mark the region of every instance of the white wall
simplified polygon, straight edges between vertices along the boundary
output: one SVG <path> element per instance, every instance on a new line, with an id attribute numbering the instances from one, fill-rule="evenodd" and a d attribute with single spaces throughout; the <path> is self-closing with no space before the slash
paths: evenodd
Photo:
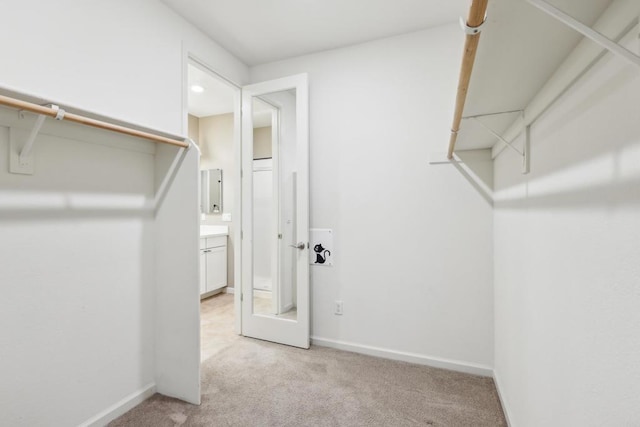
<path id="1" fill-rule="evenodd" d="M 264 127 L 254 128 L 253 135 L 253 155 L 254 159 L 259 159 L 268 158 L 272 157 L 272 126 L 266 126 Z"/>
<path id="2" fill-rule="evenodd" d="M 608 54 L 533 125 L 531 174 L 520 175 L 519 160 L 507 149 L 495 162 L 496 205 L 495 210 L 495 373 L 512 426 L 631 426 L 640 424 L 640 310 L 640 155 L 640 74 L 637 68 Z M 625 39 L 626 47 L 638 52 L 638 26 Z"/>
<path id="3" fill-rule="evenodd" d="M 97 138 L 94 130 L 73 141 L 39 142 L 36 147 L 37 164 L 35 176 L 7 175 L 6 159 L 0 166 L 0 193 L 11 208 L 0 212 L 0 249 L 3 261 L 0 276 L 4 296 L 0 301 L 1 372 L 0 425 L 75 425 L 88 420 L 104 420 L 113 405 L 158 383 L 158 390 L 196 402 L 198 369 L 197 240 L 197 175 L 189 175 L 197 163 L 190 153 L 156 220 L 135 203 L 153 198 L 161 162 L 152 152 L 144 154 L 87 143 Z M 52 101 L 177 134 L 186 133 L 186 113 L 183 92 L 185 49 L 229 78 L 242 84 L 248 76 L 247 68 L 156 0 L 99 0 L 95 1 L 63 0 L 58 2 L 20 1 L 3 8 L 3 24 L 0 28 L 0 49 L 4 58 L 0 86 L 35 94 Z M 6 153 L 6 127 L 0 127 L 0 152 Z M 188 288 L 176 300 L 176 285 Z M 74 210 L 75 202 L 95 208 Z M 173 270 L 156 272 L 156 264 Z M 171 209 L 181 202 L 185 204 L 182 209 Z M 127 141 L 128 147 L 141 144 Z M 184 299 L 193 294 L 193 303 Z"/>
<path id="4" fill-rule="evenodd" d="M 453 24 L 415 33 L 251 68 L 251 80 L 255 82 L 303 72 L 309 72 L 310 91 L 311 227 L 334 229 L 334 266 L 312 268 L 312 333 L 316 343 L 344 346 L 362 351 L 368 346 L 390 350 L 384 355 L 435 364 L 445 358 L 445 366 L 488 373 L 493 361 L 492 260 L 492 207 L 459 170 L 449 165 L 428 165 L 430 153 L 446 151 L 463 39 L 458 26 Z M 334 300 L 344 300 L 344 316 L 334 316 Z M 491 175 L 491 161 L 475 165 Z"/>
<path id="5" fill-rule="evenodd" d="M 186 108 L 182 85 L 186 69 L 182 62 L 183 48 L 193 53 L 203 62 L 227 78 L 241 84 L 245 82 L 249 72 L 244 65 L 157 0 L 97 0 L 93 1 L 67 0 L 44 2 L 37 0 L 22 0 L 2 9 L 4 24 L 0 27 L 0 50 L 5 58 L 0 86 L 28 93 L 126 121 L 177 134 L 186 133 Z"/>
<path id="6" fill-rule="evenodd" d="M 0 124 L 0 246 L 2 297 L 0 301 L 0 344 L 1 350 L 0 425 L 55 426 L 78 425 L 134 391 L 141 391 L 154 383 L 154 212 L 148 208 L 154 193 L 154 144 L 134 141 L 103 132 L 63 134 L 73 138 L 48 135 L 50 129 L 77 128 L 49 122 L 35 143 L 36 171 L 33 176 L 8 174 L 8 126 L 23 126 L 14 110 L 3 109 Z M 101 143 L 121 142 L 120 148 L 83 142 L 88 139 Z"/>

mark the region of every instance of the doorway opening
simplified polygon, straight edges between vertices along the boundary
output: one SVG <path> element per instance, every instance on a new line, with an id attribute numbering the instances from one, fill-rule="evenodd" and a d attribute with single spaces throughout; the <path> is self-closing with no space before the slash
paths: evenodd
<path id="1" fill-rule="evenodd" d="M 240 332 L 239 304 L 235 303 L 236 289 L 240 289 L 235 273 L 239 244 L 240 213 L 238 208 L 240 196 L 238 182 L 240 164 L 238 151 L 240 118 L 239 114 L 240 88 L 218 75 L 196 60 L 190 57 L 187 66 L 187 89 L 188 135 L 198 146 L 201 152 L 200 163 L 200 274 L 201 362 L 207 360 L 237 340 Z"/>

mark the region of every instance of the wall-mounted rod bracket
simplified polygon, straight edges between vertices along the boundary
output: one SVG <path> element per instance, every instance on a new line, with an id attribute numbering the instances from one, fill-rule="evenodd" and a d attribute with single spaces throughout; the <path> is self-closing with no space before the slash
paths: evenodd
<path id="1" fill-rule="evenodd" d="M 532 5 L 543 11 L 552 17 L 565 24 L 608 50 L 618 56 L 637 66 L 640 66 L 640 57 L 622 46 L 586 25 L 564 12 L 560 10 L 543 0 L 526 0 Z"/>
<path id="2" fill-rule="evenodd" d="M 470 26 L 464 18 L 465 17 L 460 17 L 459 19 L 460 25 L 465 34 L 470 35 L 474 35 L 480 33 L 483 27 L 487 21 L 487 16 L 485 12 L 483 22 L 476 26 Z"/>
<path id="3" fill-rule="evenodd" d="M 35 123 L 20 152 L 19 157 L 20 164 L 24 166 L 29 161 L 29 157 L 31 154 L 35 140 L 42 127 L 47 116 L 40 113 L 37 118 Z M 65 113 L 64 109 L 61 109 L 56 105 L 51 104 L 49 107 L 56 111 L 55 120 L 63 120 Z"/>

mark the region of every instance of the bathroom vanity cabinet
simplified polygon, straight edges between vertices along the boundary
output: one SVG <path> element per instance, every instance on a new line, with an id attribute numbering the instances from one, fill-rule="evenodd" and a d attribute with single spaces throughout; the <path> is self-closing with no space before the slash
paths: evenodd
<path id="1" fill-rule="evenodd" d="M 201 237 L 200 242 L 200 296 L 207 295 L 221 290 L 227 286 L 227 235 L 218 235 L 220 236 Z"/>

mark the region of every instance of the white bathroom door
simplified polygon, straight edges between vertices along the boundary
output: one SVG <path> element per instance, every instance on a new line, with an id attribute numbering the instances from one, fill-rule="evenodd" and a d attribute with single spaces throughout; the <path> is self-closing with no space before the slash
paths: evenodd
<path id="1" fill-rule="evenodd" d="M 309 170 L 308 79 L 306 73 L 242 87 L 242 98 L 242 268 L 241 304 L 242 310 L 242 335 L 303 348 L 309 348 L 310 309 L 309 305 Z M 263 159 L 271 159 L 271 174 L 266 174 L 253 165 Z"/>

